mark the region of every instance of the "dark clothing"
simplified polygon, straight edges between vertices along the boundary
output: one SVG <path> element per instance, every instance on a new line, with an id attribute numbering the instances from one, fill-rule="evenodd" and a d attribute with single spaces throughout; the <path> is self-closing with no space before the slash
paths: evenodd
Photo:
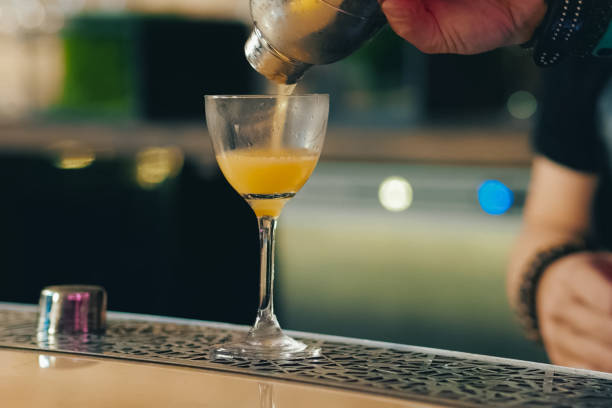
<path id="1" fill-rule="evenodd" d="M 600 182 L 594 203 L 591 236 L 595 243 L 612 250 L 612 88 L 610 80 L 612 76 L 612 61 L 601 59 L 571 59 L 555 67 L 543 70 L 543 89 L 538 119 L 533 138 L 533 144 L 536 152 L 560 164 L 582 172 L 595 173 L 600 177 Z"/>

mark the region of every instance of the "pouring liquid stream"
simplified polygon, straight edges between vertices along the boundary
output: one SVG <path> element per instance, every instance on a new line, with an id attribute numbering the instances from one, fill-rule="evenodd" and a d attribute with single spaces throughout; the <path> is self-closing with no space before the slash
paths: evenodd
<path id="1" fill-rule="evenodd" d="M 276 84 L 276 91 L 279 96 L 277 100 L 273 117 L 271 145 L 271 150 L 280 150 L 282 146 L 282 141 L 287 115 L 287 111 L 289 104 L 289 100 L 288 96 L 291 96 L 297 84 Z"/>

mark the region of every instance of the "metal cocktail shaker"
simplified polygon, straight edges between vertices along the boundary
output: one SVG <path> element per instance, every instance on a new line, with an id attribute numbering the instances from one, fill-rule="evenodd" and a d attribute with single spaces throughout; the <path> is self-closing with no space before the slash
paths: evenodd
<path id="1" fill-rule="evenodd" d="M 289 84 L 295 83 L 310 66 L 331 63 L 346 57 L 357 49 L 377 32 L 386 22 L 377 0 L 251 0 L 250 5 L 254 28 L 245 45 L 245 52 L 247 59 L 254 69 L 269 79 L 278 83 Z"/>

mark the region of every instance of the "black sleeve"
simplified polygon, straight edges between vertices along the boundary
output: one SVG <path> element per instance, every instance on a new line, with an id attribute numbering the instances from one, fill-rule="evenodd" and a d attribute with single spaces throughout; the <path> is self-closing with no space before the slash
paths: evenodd
<path id="1" fill-rule="evenodd" d="M 532 142 L 535 151 L 562 165 L 584 172 L 600 172 L 606 165 L 606 157 L 599 127 L 597 109 L 598 101 L 612 74 L 612 64 L 609 60 L 581 59 L 568 59 L 556 67 L 543 69 L 543 78 L 540 108 Z"/>

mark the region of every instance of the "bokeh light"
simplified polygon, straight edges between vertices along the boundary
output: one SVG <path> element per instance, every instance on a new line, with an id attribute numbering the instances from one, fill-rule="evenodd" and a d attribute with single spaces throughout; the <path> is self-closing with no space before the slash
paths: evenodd
<path id="1" fill-rule="evenodd" d="M 406 210 L 412 204 L 413 198 L 413 191 L 412 187 L 408 181 L 401 177 L 394 176 L 385 179 L 380 185 L 378 193 L 379 200 L 382 206 L 389 211 L 396 212 Z"/>
<path id="2" fill-rule="evenodd" d="M 522 90 L 515 92 L 508 98 L 507 103 L 507 108 L 509 112 L 514 118 L 521 119 L 528 119 L 534 115 L 537 109 L 537 101 L 534 95 L 527 91 Z"/>
<path id="3" fill-rule="evenodd" d="M 22 0 L 17 10 L 17 19 L 19 23 L 23 28 L 27 30 L 31 30 L 36 29 L 41 27 L 45 21 L 46 14 L 44 6 L 40 2 L 31 0 Z"/>
<path id="4" fill-rule="evenodd" d="M 511 189 L 509 188 L 503 183 L 497 180 L 487 180 L 482 183 L 478 189 L 478 201 L 483 211 L 492 215 L 500 215 L 505 213 L 512 207 L 514 200 L 514 195 Z"/>
<path id="5" fill-rule="evenodd" d="M 139 185 L 145 189 L 151 189 L 164 182 L 167 178 L 176 176 L 182 168 L 184 158 L 181 150 L 174 147 L 152 147 L 143 150 L 137 154 L 137 159 L 136 178 Z"/>
<path id="6" fill-rule="evenodd" d="M 61 169 L 70 170 L 81 169 L 89 166 L 95 161 L 95 154 L 91 148 L 80 142 L 72 140 L 65 140 L 57 143 L 52 146 L 52 150 L 57 150 L 57 158 L 55 162 L 55 166 Z"/>
<path id="7" fill-rule="evenodd" d="M 64 20 L 69 17 L 82 11 L 88 1 L 84 0 L 0 0 L 0 32 L 11 34 L 22 32 L 31 33 L 57 33 L 64 25 Z M 106 11 L 119 10 L 125 8 L 125 0 L 100 0 L 99 8 Z"/>

